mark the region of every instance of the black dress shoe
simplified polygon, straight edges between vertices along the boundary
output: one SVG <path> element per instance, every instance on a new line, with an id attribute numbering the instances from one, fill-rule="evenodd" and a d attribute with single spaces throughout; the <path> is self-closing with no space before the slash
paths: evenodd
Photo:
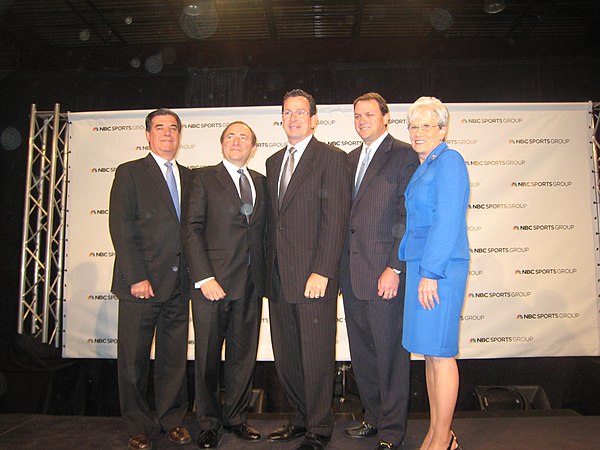
<path id="1" fill-rule="evenodd" d="M 379 441 L 379 443 L 377 447 L 375 447 L 375 450 L 382 450 L 395 449 L 400 448 L 393 445 L 394 444 L 384 441 Z"/>
<path id="2" fill-rule="evenodd" d="M 296 426 L 289 424 L 276 430 L 267 436 L 266 441 L 269 442 L 286 442 L 291 441 L 306 434 L 307 431 L 305 427 Z"/>
<path id="3" fill-rule="evenodd" d="M 324 450 L 329 442 L 331 437 L 317 434 L 313 433 L 307 433 L 302 443 L 296 450 Z"/>
<path id="4" fill-rule="evenodd" d="M 254 428 L 250 426 L 246 423 L 242 423 L 237 425 L 231 426 L 224 426 L 223 428 L 238 438 L 244 441 L 248 441 L 252 442 L 260 440 L 261 436 L 259 432 Z"/>
<path id="5" fill-rule="evenodd" d="M 365 422 L 363 422 L 356 426 L 345 429 L 345 434 L 350 437 L 355 438 L 361 438 L 370 437 L 376 435 L 378 431 L 377 427 Z"/>
<path id="6" fill-rule="evenodd" d="M 202 449 L 212 449 L 217 448 L 219 440 L 217 430 L 213 429 L 208 430 L 201 430 L 200 434 L 197 440 L 197 446 Z"/>

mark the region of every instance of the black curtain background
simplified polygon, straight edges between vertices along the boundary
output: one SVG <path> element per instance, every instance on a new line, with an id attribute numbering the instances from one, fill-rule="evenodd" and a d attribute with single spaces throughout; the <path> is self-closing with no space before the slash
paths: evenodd
<path id="1" fill-rule="evenodd" d="M 0 275 L 0 412 L 26 412 L 60 414 L 119 415 L 116 381 L 116 362 L 112 360 L 62 360 L 59 351 L 42 344 L 30 337 L 16 335 L 24 191 L 31 104 L 36 104 L 38 111 L 49 111 L 59 102 L 63 112 L 128 109 L 278 105 L 285 91 L 298 87 L 312 92 L 318 104 L 351 103 L 356 96 L 369 91 L 378 91 L 391 103 L 409 103 L 422 95 L 433 95 L 445 102 L 572 102 L 600 100 L 600 57 L 550 57 L 513 59 L 426 59 L 403 62 L 306 64 L 282 66 L 259 64 L 240 67 L 165 69 L 155 75 L 134 68 L 96 70 L 0 71 L 0 133 L 8 127 L 15 127 L 21 135 L 21 144 L 14 150 L 0 149 L 3 173 L 0 179 Z M 571 408 L 583 414 L 600 414 L 600 357 L 558 357 L 554 358 L 521 358 L 459 361 L 461 386 L 457 409 L 463 411 L 480 409 L 473 388 L 479 385 L 539 385 L 544 388 L 553 408 Z M 286 411 L 288 407 L 280 388 L 272 363 L 258 363 L 254 387 L 266 389 L 265 411 Z M 414 361 L 411 379 L 411 412 L 427 411 L 423 362 Z M 340 410 L 361 408 L 355 399 L 356 389 L 350 374 L 346 388 L 352 400 L 336 406 Z M 339 374 L 335 392 L 341 391 Z M 349 137 L 355 135 L 354 130 L 348 130 Z M 193 377 L 191 363 L 188 374 Z"/>

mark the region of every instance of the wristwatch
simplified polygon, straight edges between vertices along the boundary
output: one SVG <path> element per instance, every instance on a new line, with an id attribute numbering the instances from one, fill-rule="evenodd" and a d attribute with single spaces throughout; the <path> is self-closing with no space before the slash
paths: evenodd
<path id="1" fill-rule="evenodd" d="M 393 272 L 397 275 L 400 275 L 402 273 L 401 270 L 393 268 L 391 268 Z"/>

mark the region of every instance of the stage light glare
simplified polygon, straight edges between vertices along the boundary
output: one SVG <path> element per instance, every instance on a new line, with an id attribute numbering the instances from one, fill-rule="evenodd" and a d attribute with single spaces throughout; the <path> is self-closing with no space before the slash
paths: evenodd
<path id="1" fill-rule="evenodd" d="M 197 16 L 201 15 L 202 11 L 202 9 L 199 1 L 188 1 L 184 3 L 183 11 L 186 15 L 193 16 Z"/>
<path id="2" fill-rule="evenodd" d="M 483 9 L 485 13 L 490 14 L 496 14 L 502 12 L 505 8 L 505 1 L 503 0 L 485 0 Z"/>

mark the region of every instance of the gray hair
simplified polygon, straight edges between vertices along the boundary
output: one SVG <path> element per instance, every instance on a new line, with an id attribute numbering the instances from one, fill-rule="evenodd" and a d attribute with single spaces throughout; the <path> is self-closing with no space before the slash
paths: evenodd
<path id="1" fill-rule="evenodd" d="M 416 120 L 420 118 L 425 118 L 434 117 L 439 127 L 447 127 L 449 120 L 449 112 L 445 105 L 438 99 L 434 97 L 428 97 L 424 96 L 417 99 L 409 108 L 407 112 L 408 127 Z"/>

